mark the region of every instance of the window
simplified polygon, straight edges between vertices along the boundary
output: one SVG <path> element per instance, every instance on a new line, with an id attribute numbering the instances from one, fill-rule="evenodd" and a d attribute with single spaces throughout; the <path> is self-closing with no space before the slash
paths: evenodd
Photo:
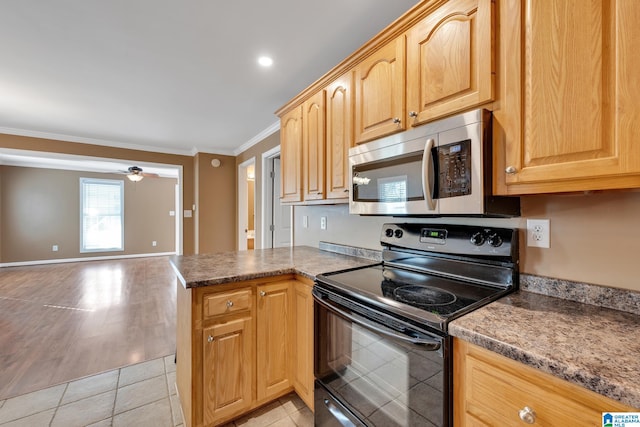
<path id="1" fill-rule="evenodd" d="M 81 229 L 81 243 L 80 252 L 115 251 L 124 251 L 123 243 L 124 205 L 124 182 L 120 180 L 110 180 L 86 178 L 80 178 Z"/>

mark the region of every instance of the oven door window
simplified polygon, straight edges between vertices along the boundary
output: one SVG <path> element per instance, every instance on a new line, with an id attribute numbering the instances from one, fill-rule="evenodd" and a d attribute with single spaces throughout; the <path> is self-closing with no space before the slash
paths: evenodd
<path id="1" fill-rule="evenodd" d="M 422 164 L 423 152 L 418 152 L 383 160 L 352 166 L 353 201 L 365 202 L 386 203 L 415 201 L 424 200 L 424 195 L 422 181 Z"/>
<path id="2" fill-rule="evenodd" d="M 447 377 L 442 345 L 438 350 L 429 350 L 424 346 L 405 343 L 351 321 L 316 303 L 316 377 L 329 391 L 338 400 L 366 424 L 372 426 L 442 426 L 445 422 L 443 415 L 447 411 L 448 387 L 445 382 Z"/>

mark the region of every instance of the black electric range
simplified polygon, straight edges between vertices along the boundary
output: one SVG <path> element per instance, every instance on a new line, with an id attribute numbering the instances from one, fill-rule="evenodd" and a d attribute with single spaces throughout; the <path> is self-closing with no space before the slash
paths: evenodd
<path id="1" fill-rule="evenodd" d="M 383 260 L 380 264 L 327 273 L 317 276 L 313 291 L 314 304 L 315 376 L 315 425 L 321 427 L 346 426 L 406 426 L 429 425 L 448 427 L 452 425 L 452 340 L 448 333 L 449 322 L 518 288 L 518 229 L 477 226 L 403 223 L 383 225 L 381 236 Z"/>
<path id="2" fill-rule="evenodd" d="M 317 286 L 326 288 L 362 303 L 411 320 L 446 333 L 448 322 L 517 289 L 518 285 L 518 229 L 458 225 L 384 224 L 381 237 L 383 262 L 375 265 L 322 274 L 317 279 Z"/>

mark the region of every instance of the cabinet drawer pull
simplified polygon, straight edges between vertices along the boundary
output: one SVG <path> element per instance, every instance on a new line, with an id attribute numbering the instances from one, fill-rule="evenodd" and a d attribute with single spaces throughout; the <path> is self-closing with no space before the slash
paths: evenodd
<path id="1" fill-rule="evenodd" d="M 227 307 L 231 308 L 234 304 L 233 301 L 229 300 L 228 300 L 226 304 L 227 306 Z"/>
<path id="2" fill-rule="evenodd" d="M 518 171 L 517 170 L 514 166 L 508 166 L 507 168 L 506 166 L 505 172 L 508 174 L 514 174 Z"/>
<path id="3" fill-rule="evenodd" d="M 210 343 L 214 341 L 214 337 L 210 335 L 207 337 L 207 341 Z"/>
<path id="4" fill-rule="evenodd" d="M 266 296 L 266 292 L 264 291 L 260 291 L 260 296 L 262 297 Z"/>
<path id="5" fill-rule="evenodd" d="M 416 118 L 418 115 L 418 113 L 414 111 L 412 111 L 409 113 L 409 117 L 414 118 Z"/>
<path id="6" fill-rule="evenodd" d="M 401 122 L 402 121 L 398 118 L 394 118 L 393 121 L 394 124 L 400 124 Z"/>
<path id="7" fill-rule="evenodd" d="M 524 408 L 519 411 L 519 416 L 521 420 L 528 424 L 534 424 L 536 420 L 536 412 L 527 406 L 524 407 Z"/>

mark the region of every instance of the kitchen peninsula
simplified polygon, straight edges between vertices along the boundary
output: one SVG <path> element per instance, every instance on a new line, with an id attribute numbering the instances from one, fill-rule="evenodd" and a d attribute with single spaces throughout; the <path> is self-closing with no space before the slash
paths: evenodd
<path id="1" fill-rule="evenodd" d="M 308 247 L 283 248 L 176 257 L 171 260 L 178 276 L 177 291 L 177 363 L 176 384 L 186 427 L 218 425 L 265 404 L 294 390 L 309 407 L 313 408 L 313 305 L 311 290 L 315 276 L 324 272 L 372 264 L 377 260 L 351 256 Z M 376 251 L 359 251 L 360 255 L 375 257 Z"/>
<path id="2" fill-rule="evenodd" d="M 309 247 L 286 248 L 176 257 L 171 261 L 179 277 L 177 288 L 178 312 L 177 327 L 177 387 L 187 427 L 223 424 L 294 389 L 311 408 L 313 404 L 313 304 L 310 293 L 314 277 L 321 273 L 375 263 L 375 251 L 352 251 L 362 258 Z M 588 392 L 600 401 L 613 405 L 605 410 L 622 411 L 640 407 L 640 349 L 639 314 L 599 307 L 598 298 L 588 304 L 557 298 L 525 290 L 534 287 L 526 275 L 521 278 L 521 290 L 452 322 L 450 332 L 460 344 L 473 345 L 525 368 L 551 376 L 571 391 Z M 547 395 L 554 400 L 564 396 Z"/>

